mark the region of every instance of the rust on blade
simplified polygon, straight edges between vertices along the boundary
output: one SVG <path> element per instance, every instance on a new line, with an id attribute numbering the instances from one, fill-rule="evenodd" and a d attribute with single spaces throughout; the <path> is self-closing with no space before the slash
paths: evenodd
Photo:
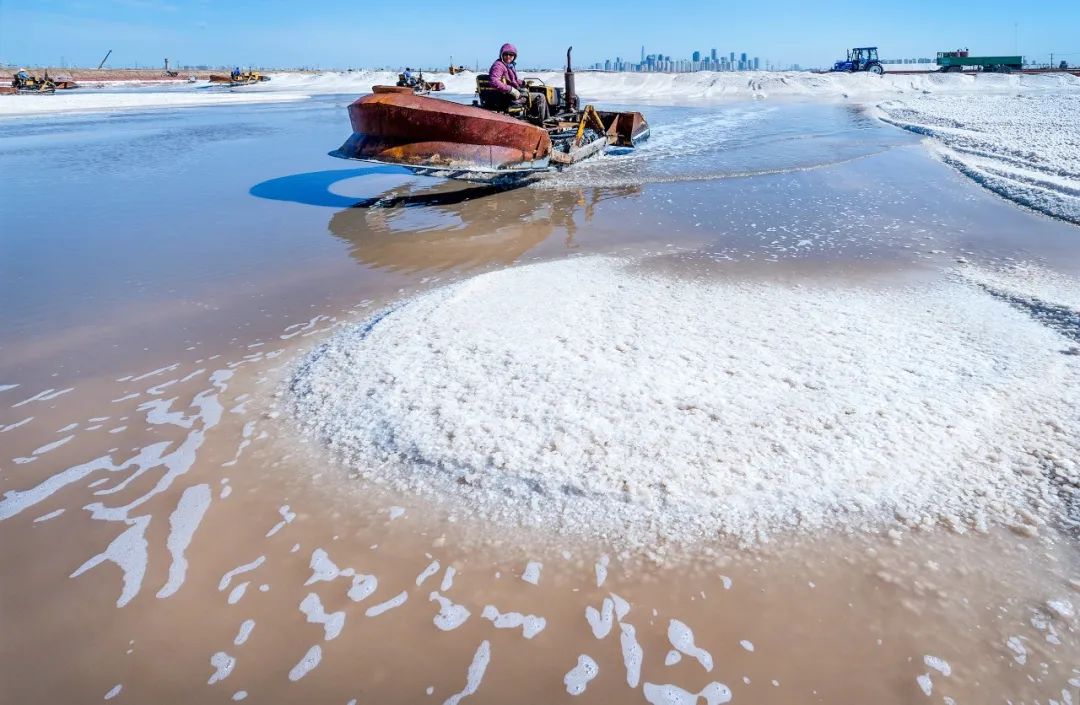
<path id="1" fill-rule="evenodd" d="M 506 170 L 522 168 L 540 168 L 546 164 L 551 151 L 551 142 L 546 130 L 511 117 L 478 108 L 395 90 L 382 90 L 358 99 L 348 109 L 354 134 L 340 150 L 345 157 L 427 168 Z"/>
<path id="2" fill-rule="evenodd" d="M 613 112 L 597 111 L 613 144 L 617 146 L 630 147 L 634 146 L 648 137 L 649 133 L 649 127 L 643 115 L 639 112 Z"/>
<path id="3" fill-rule="evenodd" d="M 372 93 L 395 93 L 412 95 L 416 92 L 412 87 L 401 86 L 376 85 L 372 87 Z"/>

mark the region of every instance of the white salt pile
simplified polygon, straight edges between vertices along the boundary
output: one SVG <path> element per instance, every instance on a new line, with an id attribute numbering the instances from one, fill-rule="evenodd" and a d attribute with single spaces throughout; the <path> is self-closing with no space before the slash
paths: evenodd
<path id="1" fill-rule="evenodd" d="M 841 283 L 793 286 L 764 282 L 688 281 L 645 271 L 634 262 L 592 257 L 493 272 L 414 298 L 370 321 L 339 333 L 303 360 L 290 384 L 292 410 L 300 423 L 364 477 L 465 506 L 475 516 L 645 544 L 659 538 L 682 542 L 722 534 L 748 544 L 790 530 L 878 528 L 894 522 L 927 526 L 942 522 L 958 530 L 1011 522 L 1034 534 L 1040 524 L 1062 518 L 1080 479 L 1075 460 L 1080 449 L 1080 357 L 1068 355 L 1069 340 L 1013 305 L 958 277 L 916 286 L 853 287 Z"/>

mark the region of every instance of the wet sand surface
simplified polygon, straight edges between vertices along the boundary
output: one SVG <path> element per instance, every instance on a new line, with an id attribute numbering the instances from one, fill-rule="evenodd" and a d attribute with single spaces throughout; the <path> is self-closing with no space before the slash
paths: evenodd
<path id="1" fill-rule="evenodd" d="M 1080 569 L 1075 535 L 1050 523 L 977 532 L 899 521 L 877 533 L 788 535 L 745 547 L 723 537 L 629 550 L 614 536 L 583 537 L 477 522 L 468 508 L 431 502 L 359 480 L 296 428 L 277 402 L 296 359 L 331 334 L 406 296 L 475 274 L 529 262 L 597 254 L 626 256 L 672 276 L 790 283 L 850 281 L 853 286 L 938 280 L 959 265 L 1003 267 L 1030 262 L 1072 279 L 1080 270 L 1077 228 L 1015 208 L 929 158 L 917 140 L 844 107 L 782 104 L 653 109 L 654 140 L 639 153 L 614 155 L 562 178 L 511 190 L 428 181 L 389 169 L 349 165 L 321 156 L 346 137 L 344 95 L 295 104 L 0 122 L 0 185 L 6 225 L 0 237 L 0 562 L 0 702 L 311 703 L 580 702 L 1064 703 L 1080 701 L 1080 650 L 1075 609 Z"/>

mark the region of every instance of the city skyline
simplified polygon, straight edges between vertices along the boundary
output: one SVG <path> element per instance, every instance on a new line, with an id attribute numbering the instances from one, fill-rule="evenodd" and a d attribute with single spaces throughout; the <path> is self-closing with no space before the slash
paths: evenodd
<path id="1" fill-rule="evenodd" d="M 626 61 L 621 56 L 587 64 L 586 69 L 622 72 L 663 72 L 667 73 L 680 72 L 713 71 L 754 71 L 771 68 L 768 59 L 763 63 L 759 56 L 750 56 L 748 52 L 719 52 L 717 48 L 711 48 L 704 56 L 701 50 L 693 50 L 688 59 L 675 57 L 664 53 L 647 54 L 645 45 L 641 45 L 639 62 Z M 797 63 L 784 68 L 792 70 L 801 70 Z"/>

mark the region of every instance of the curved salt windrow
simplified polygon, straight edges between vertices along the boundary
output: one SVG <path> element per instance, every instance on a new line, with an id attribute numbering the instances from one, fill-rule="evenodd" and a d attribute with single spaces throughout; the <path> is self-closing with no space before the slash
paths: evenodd
<path id="1" fill-rule="evenodd" d="M 1080 125 L 1074 117 L 1080 107 L 1080 94 L 1063 92 L 1053 94 L 1009 95 L 920 96 L 885 102 L 878 106 L 886 122 L 933 139 L 943 160 L 980 184 L 1005 198 L 1045 214 L 1080 224 Z"/>
<path id="2" fill-rule="evenodd" d="M 1080 449 L 1080 359 L 1063 353 L 1071 341 L 997 298 L 956 278 L 910 287 L 791 286 L 678 280 L 645 272 L 635 264 L 604 258 L 585 258 L 493 272 L 417 297 L 365 324 L 343 331 L 303 360 L 291 383 L 291 405 L 298 420 L 365 476 L 410 491 L 461 502 L 474 516 L 596 535 L 608 532 L 633 545 L 664 538 L 682 542 L 723 533 L 747 543 L 789 530 L 878 527 L 897 518 L 910 525 L 946 522 L 958 530 L 1020 520 L 1029 526 L 1057 516 L 1076 489 L 1074 459 Z"/>

